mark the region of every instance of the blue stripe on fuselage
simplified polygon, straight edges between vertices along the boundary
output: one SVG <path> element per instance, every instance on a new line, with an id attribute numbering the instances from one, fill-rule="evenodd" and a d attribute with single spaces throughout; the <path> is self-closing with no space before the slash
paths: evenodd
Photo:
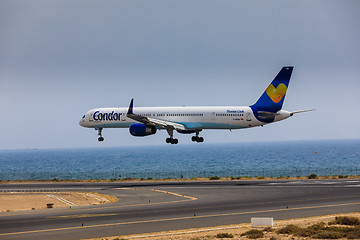
<path id="1" fill-rule="evenodd" d="M 182 124 L 188 129 L 226 129 L 237 129 L 244 128 L 244 127 L 236 125 L 227 124 L 219 123 L 199 122 L 178 122 L 176 123 Z"/>

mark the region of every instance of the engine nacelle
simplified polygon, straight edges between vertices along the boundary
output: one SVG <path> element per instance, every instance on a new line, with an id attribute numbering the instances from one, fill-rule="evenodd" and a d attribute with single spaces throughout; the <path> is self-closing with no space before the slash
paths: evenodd
<path id="1" fill-rule="evenodd" d="M 130 134 L 133 136 L 137 136 L 141 137 L 151 135 L 156 133 L 156 131 L 157 131 L 155 126 L 151 126 L 143 124 L 132 124 L 129 129 Z"/>

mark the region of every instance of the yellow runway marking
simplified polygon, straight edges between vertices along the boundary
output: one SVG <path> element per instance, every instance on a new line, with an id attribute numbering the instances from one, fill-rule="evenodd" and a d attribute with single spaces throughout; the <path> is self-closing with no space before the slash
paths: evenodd
<path id="1" fill-rule="evenodd" d="M 107 209 L 114 208 L 119 209 L 117 208 L 133 207 L 140 206 L 149 205 L 149 203 L 141 203 L 139 204 L 122 205 L 112 206 L 103 206 L 88 208 L 84 209 L 84 208 L 80 209 L 72 208 L 71 209 L 65 208 L 60 208 L 57 210 L 53 209 L 51 213 L 56 213 L 68 211 L 74 212 L 78 211 L 86 211 L 90 209 L 92 210 L 95 209 Z M 155 192 L 167 193 L 173 195 L 186 198 L 187 199 L 170 201 L 160 202 L 151 202 L 151 205 L 165 204 L 174 203 L 184 202 L 197 200 L 197 198 L 189 196 L 182 195 L 175 193 L 165 191 L 157 190 L 155 188 Z M 24 215 L 36 214 L 39 212 L 23 212 L 19 211 L 21 212 L 15 212 L 12 214 L 6 214 L 11 216 Z M 154 189 L 124 188 L 116 188 L 114 189 L 121 190 L 137 190 L 150 191 L 154 191 Z"/>
<path id="2" fill-rule="evenodd" d="M 114 189 L 123 190 L 141 190 L 148 191 L 150 190 L 156 192 L 164 193 L 168 195 L 168 194 L 184 198 L 187 198 L 193 200 L 197 200 L 197 198 L 193 197 L 180 194 L 172 192 L 166 191 L 155 189 L 145 189 L 137 188 L 139 189 L 135 188 L 116 188 Z"/>
<path id="3" fill-rule="evenodd" d="M 47 217 L 47 219 L 66 218 L 85 218 L 96 217 L 107 216 L 111 216 L 120 215 L 115 213 L 110 213 L 108 214 L 84 214 L 72 215 L 56 216 Z"/>
<path id="4" fill-rule="evenodd" d="M 114 226 L 145 223 L 159 222 L 172 221 L 181 220 L 194 219 L 192 215 L 188 217 L 184 217 L 164 219 L 145 220 L 141 221 L 126 222 L 114 223 L 94 225 L 73 227 L 61 228 L 49 229 L 37 230 L 18 232 L 6 233 L 0 234 L 0 236 L 14 235 L 21 234 L 35 233 L 66 230 L 71 230 L 85 228 L 92 228 L 101 227 Z M 360 201 L 355 203 L 336 204 L 328 205 L 323 205 L 304 207 L 291 208 L 285 209 L 287 208 L 275 209 L 265 210 L 245 212 L 231 213 L 216 214 L 210 215 L 197 216 L 197 218 L 203 218 L 218 217 L 225 216 L 240 215 L 260 213 L 276 212 L 296 210 L 307 209 L 323 208 L 343 206 L 356 205 L 360 205 Z"/>
<path id="5" fill-rule="evenodd" d="M 154 189 L 155 192 L 159 192 L 173 195 L 180 197 L 185 198 L 192 200 L 197 200 L 197 198 L 189 196 L 179 194 L 171 192 L 160 190 L 158 190 Z"/>
<path id="6" fill-rule="evenodd" d="M 178 200 L 174 201 L 162 202 L 151 203 L 153 205 L 158 204 L 175 203 L 189 201 L 197 200 L 197 198 L 189 196 L 187 196 L 171 192 L 153 189 L 151 189 L 151 191 L 157 192 L 174 195 L 177 196 L 184 198 L 186 198 L 189 200 Z M 71 215 L 59 216 L 47 217 L 48 219 L 65 218 L 76 218 L 89 217 L 106 216 L 123 215 L 123 213 L 116 213 L 112 214 L 87 214 Z M 140 206 L 148 205 L 150 203 L 143 204 L 132 205 L 128 205 L 120 206 L 121 207 Z M 127 188 L 125 189 L 127 190 L 145 190 L 149 191 L 150 189 L 135 189 Z M 159 211 L 152 211 L 152 213 L 159 212 L 172 211 L 170 210 L 163 210 Z M 135 212 L 138 213 L 143 213 L 141 212 Z M 126 188 L 123 188 L 120 189 L 124 189 Z"/>

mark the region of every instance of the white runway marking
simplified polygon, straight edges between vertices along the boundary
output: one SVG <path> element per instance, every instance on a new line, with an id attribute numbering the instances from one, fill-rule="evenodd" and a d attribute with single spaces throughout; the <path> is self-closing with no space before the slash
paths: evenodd
<path id="1" fill-rule="evenodd" d="M 324 184 L 339 184 L 339 182 L 317 182 L 315 183 Z"/>
<path id="2" fill-rule="evenodd" d="M 67 200 L 57 196 L 53 195 L 47 195 L 47 196 L 58 199 L 60 201 L 64 203 L 69 205 L 70 206 L 75 206 L 77 205 Z"/>

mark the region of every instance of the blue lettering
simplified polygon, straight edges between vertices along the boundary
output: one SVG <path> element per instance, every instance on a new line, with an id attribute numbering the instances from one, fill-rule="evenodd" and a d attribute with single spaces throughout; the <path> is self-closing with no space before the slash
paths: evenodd
<path id="1" fill-rule="evenodd" d="M 102 113 L 98 111 L 95 111 L 93 115 L 93 119 L 96 121 L 100 121 L 104 120 L 111 121 L 120 121 L 120 120 L 122 113 L 116 113 L 113 111 L 110 113 Z"/>
<path id="2" fill-rule="evenodd" d="M 96 111 L 95 113 L 94 111 L 93 118 L 95 121 L 99 120 L 97 116 L 97 113 L 99 113 L 99 111 Z"/>
<path id="3" fill-rule="evenodd" d="M 242 113 L 245 111 L 241 110 L 233 111 L 231 110 L 227 110 L 227 113 Z"/>

